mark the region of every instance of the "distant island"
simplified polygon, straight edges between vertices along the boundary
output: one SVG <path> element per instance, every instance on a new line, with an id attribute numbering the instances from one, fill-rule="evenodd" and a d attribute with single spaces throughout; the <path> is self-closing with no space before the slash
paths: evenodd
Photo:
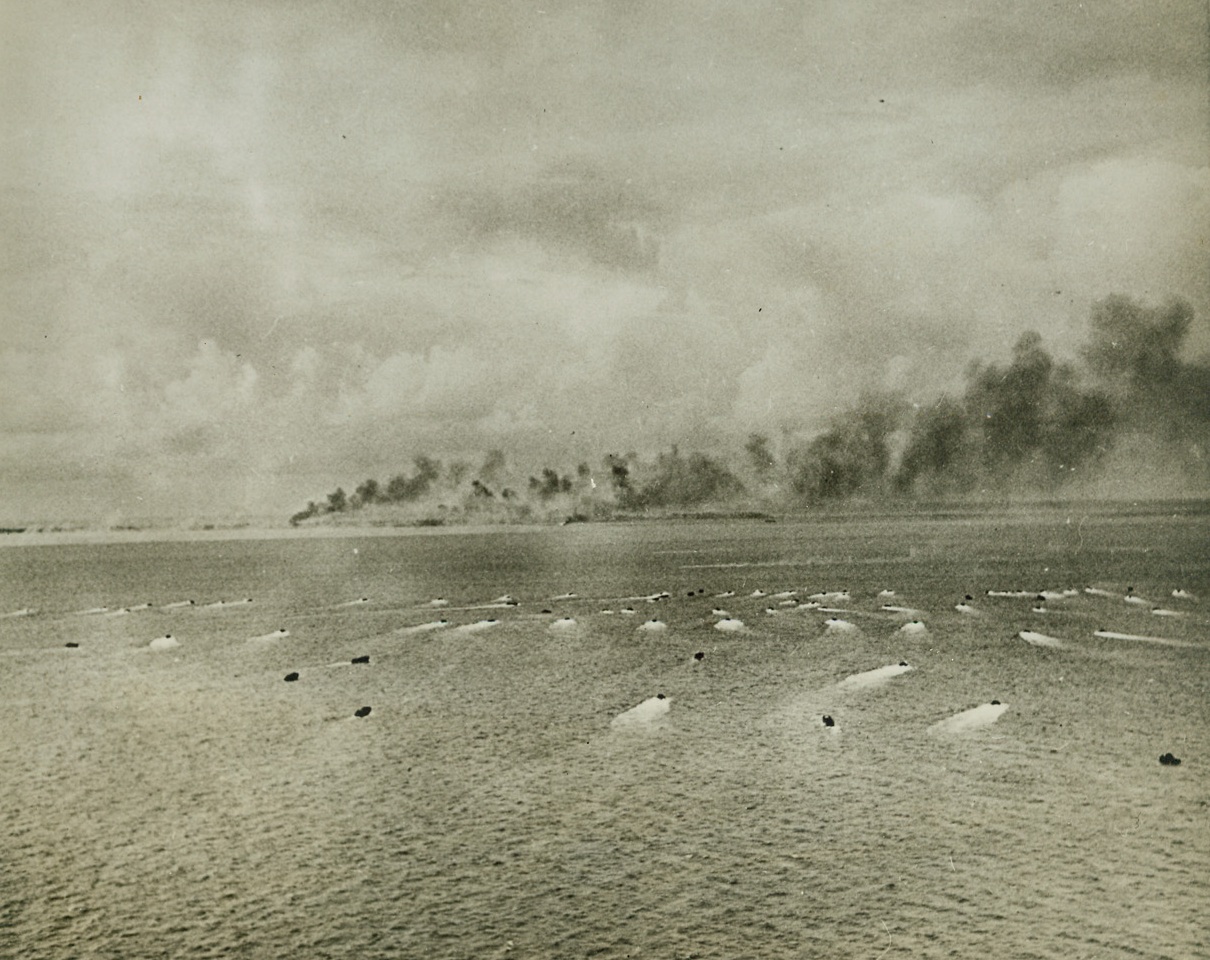
<path id="1" fill-rule="evenodd" d="M 503 523 L 562 523 L 666 517 L 722 516 L 771 519 L 859 501 L 902 505 L 927 501 L 1000 501 L 1013 498 L 1159 499 L 1204 496 L 1210 491 L 1210 364 L 1182 360 L 1180 354 L 1193 320 L 1193 308 L 1179 299 L 1152 308 L 1125 296 L 1112 295 L 1093 305 L 1089 338 L 1075 363 L 1056 361 L 1033 331 L 1019 337 L 1008 365 L 976 364 L 968 371 L 964 393 L 919 405 L 894 392 L 868 393 L 816 436 L 750 434 L 740 450 L 725 454 L 681 451 L 676 445 L 647 459 L 634 452 L 608 454 L 570 468 L 545 465 L 531 471 L 518 469 L 500 449 L 487 452 L 478 467 L 464 460 L 443 462 L 424 453 L 413 456 L 411 468 L 383 480 L 365 479 L 348 492 L 341 486 L 289 516 L 290 525 L 425 526 Z"/>

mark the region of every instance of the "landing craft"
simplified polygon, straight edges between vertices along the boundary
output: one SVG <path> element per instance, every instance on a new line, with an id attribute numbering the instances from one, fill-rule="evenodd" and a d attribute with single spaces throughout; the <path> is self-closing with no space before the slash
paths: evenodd
<path id="1" fill-rule="evenodd" d="M 835 618 L 830 618 L 825 621 L 825 625 L 828 630 L 833 631 L 846 632 L 853 631 L 857 629 L 856 625 L 843 619 Z"/>
<path id="2" fill-rule="evenodd" d="M 845 691 L 871 689 L 883 685 L 893 678 L 911 671 L 913 668 L 903 661 L 899 663 L 885 666 L 848 676 L 837 684 L 837 689 Z"/>
<path id="3" fill-rule="evenodd" d="M 450 626 L 450 621 L 442 619 L 442 620 L 428 622 L 408 627 L 401 628 L 398 632 L 405 633 L 421 633 L 439 629 Z"/>
<path id="4" fill-rule="evenodd" d="M 1150 601 L 1134 593 L 1133 586 L 1128 586 L 1124 598 L 1124 602 L 1136 605 L 1151 605 Z"/>
<path id="5" fill-rule="evenodd" d="M 611 726 L 615 728 L 646 726 L 666 716 L 670 711 L 670 699 L 661 693 L 644 701 L 615 717 L 611 722 Z"/>
<path id="6" fill-rule="evenodd" d="M 958 713 L 929 727 L 929 733 L 961 733 L 982 728 L 996 722 L 1008 708 L 1008 704 L 1002 704 L 997 700 Z"/>
<path id="7" fill-rule="evenodd" d="M 467 624 L 455 628 L 457 631 L 465 633 L 477 632 L 497 626 L 501 622 L 495 619 L 476 621 L 475 623 Z"/>

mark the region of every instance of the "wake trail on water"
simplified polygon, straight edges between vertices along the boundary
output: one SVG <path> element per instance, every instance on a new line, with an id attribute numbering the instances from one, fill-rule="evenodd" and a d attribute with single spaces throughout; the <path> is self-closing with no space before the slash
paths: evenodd
<path id="1" fill-rule="evenodd" d="M 1010 705 L 997 702 L 991 702 L 963 711 L 934 724 L 927 729 L 930 734 L 959 734 L 982 729 L 998 721 Z"/>
<path id="2" fill-rule="evenodd" d="M 1062 648 L 1066 646 L 1065 641 L 1045 634 L 1033 631 L 1021 631 L 1018 635 L 1021 639 L 1034 646 L 1053 648 Z"/>
<path id="3" fill-rule="evenodd" d="M 871 670 L 851 675 L 837 683 L 835 689 L 839 692 L 848 692 L 869 690 L 884 686 L 892 679 L 912 671 L 912 667 L 905 662 L 888 665 Z"/>

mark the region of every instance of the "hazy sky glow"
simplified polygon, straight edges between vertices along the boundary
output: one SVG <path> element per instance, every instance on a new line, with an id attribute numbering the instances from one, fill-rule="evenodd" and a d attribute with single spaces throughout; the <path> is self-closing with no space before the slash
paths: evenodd
<path id="1" fill-rule="evenodd" d="M 1182 295 L 1197 310 L 1190 355 L 1210 352 L 1210 63 L 1205 0 L 985 3 L 967 0 L 792 2 L 436 2 L 253 0 L 193 3 L 86 0 L 5 6 L 0 14 L 4 336 L 0 342 L 0 519 L 288 510 L 334 486 L 403 469 L 418 452 L 446 458 L 500 447 L 533 467 L 665 446 L 737 447 L 749 430 L 813 432 L 866 388 L 898 388 L 923 399 L 958 383 L 971 358 L 1004 359 L 1020 331 L 1037 328 L 1055 354 L 1071 353 L 1084 335 L 1091 301 L 1117 291 L 1151 302 Z"/>

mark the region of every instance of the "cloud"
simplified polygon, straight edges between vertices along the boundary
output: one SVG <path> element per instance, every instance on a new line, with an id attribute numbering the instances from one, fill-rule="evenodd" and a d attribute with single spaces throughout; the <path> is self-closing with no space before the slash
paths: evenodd
<path id="1" fill-rule="evenodd" d="M 199 344 L 197 355 L 190 359 L 188 372 L 184 378 L 171 381 L 163 388 L 163 404 L 158 411 L 167 432 L 201 430 L 238 431 L 256 407 L 258 375 L 251 365 L 229 352 L 223 352 L 215 343 L 204 341 Z"/>
<path id="2" fill-rule="evenodd" d="M 1062 180 L 1056 195 L 1056 236 L 1049 255 L 1087 290 L 1108 289 L 1152 299 L 1181 295 L 1196 303 L 1204 317 L 1210 305 L 1210 274 L 1206 269 L 1210 237 L 1210 166 L 1195 167 L 1146 158 L 1129 157 L 1106 160 L 1073 172 Z M 1204 351 L 1210 344 L 1203 334 L 1196 346 Z"/>
<path id="3" fill-rule="evenodd" d="M 47 497 L 14 480 L 22 502 L 54 507 L 88 463 L 119 497 L 138 495 L 138 458 L 156 461 L 155 495 L 169 505 L 177 478 L 181 505 L 231 479 L 234 500 L 269 504 L 283 489 L 327 488 L 347 470 L 390 471 L 399 450 L 464 451 L 508 443 L 547 459 L 695 441 L 725 446 L 752 429 L 814 431 L 865 389 L 893 388 L 924 398 L 959 383 L 969 359 L 1004 359 L 1017 333 L 1040 327 L 1058 357 L 1076 349 L 1093 300 L 1115 291 L 1153 300 L 1180 294 L 1209 316 L 1205 5 L 1187 0 L 985 8 L 950 0 L 914 4 L 665 2 L 519 4 L 223 2 L 177 11 L 64 0 L 6 20 L 0 69 L 7 97 L 0 121 L 0 208 L 13 240 L 0 251 L 5 332 L 0 436 L 62 482 Z M 1189 354 L 1210 350 L 1204 318 L 1189 332 Z"/>
<path id="4" fill-rule="evenodd" d="M 656 268 L 659 252 L 657 233 L 660 217 L 659 203 L 642 195 L 631 179 L 614 176 L 591 164 L 571 158 L 543 171 L 539 176 L 504 193 L 486 193 L 473 185 L 452 190 L 443 205 L 453 218 L 466 224 L 472 235 L 486 239 L 513 235 L 565 253 L 575 252 L 596 264 L 629 272 L 644 272 Z"/>
<path id="5" fill-rule="evenodd" d="M 482 416 L 491 409 L 493 396 L 493 367 L 487 360 L 468 348 L 449 350 L 435 348 L 426 356 L 403 352 L 388 357 L 369 374 L 359 400 L 378 416 L 419 416 L 441 420 L 461 421 Z"/>

